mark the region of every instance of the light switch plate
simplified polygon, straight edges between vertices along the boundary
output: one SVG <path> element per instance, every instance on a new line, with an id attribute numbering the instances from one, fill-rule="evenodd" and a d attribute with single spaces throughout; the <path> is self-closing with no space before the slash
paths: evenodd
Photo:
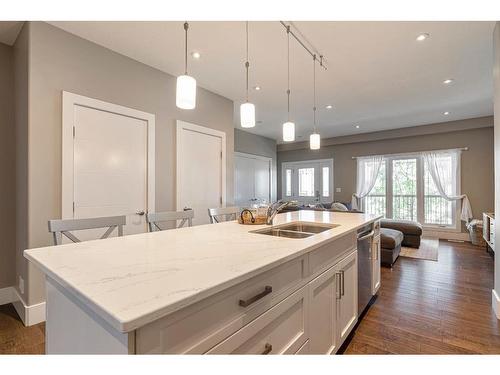
<path id="1" fill-rule="evenodd" d="M 340 193 L 341 192 L 341 188 L 339 187 L 338 187 L 335 189 L 336 193 Z"/>

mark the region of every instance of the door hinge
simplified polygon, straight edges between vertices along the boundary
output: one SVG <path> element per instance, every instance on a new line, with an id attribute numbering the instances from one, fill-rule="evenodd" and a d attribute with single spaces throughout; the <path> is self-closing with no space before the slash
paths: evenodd
<path id="1" fill-rule="evenodd" d="M 73 138 L 75 138 L 75 132 L 76 134 L 75 126 L 73 126 Z"/>
<path id="2" fill-rule="evenodd" d="M 223 158 L 223 154 L 221 150 L 220 155 L 221 160 Z"/>
<path id="3" fill-rule="evenodd" d="M 73 215 L 75 212 L 75 202 L 73 202 L 72 207 L 73 211 Z"/>
<path id="4" fill-rule="evenodd" d="M 223 201 L 222 196 L 220 198 L 220 203 L 222 206 Z"/>

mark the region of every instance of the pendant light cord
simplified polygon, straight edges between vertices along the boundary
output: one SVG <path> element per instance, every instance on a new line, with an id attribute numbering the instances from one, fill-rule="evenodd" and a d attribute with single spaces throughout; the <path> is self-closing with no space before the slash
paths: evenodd
<path id="1" fill-rule="evenodd" d="M 188 22 L 186 22 L 184 23 L 185 37 L 185 75 L 187 75 L 187 66 L 188 44 L 188 30 L 189 26 Z"/>
<path id="2" fill-rule="evenodd" d="M 316 55 L 313 55 L 313 119 L 314 133 L 316 133 L 316 75 L 315 71 L 316 63 Z"/>
<path id="3" fill-rule="evenodd" d="M 246 21 L 246 61 L 245 65 L 246 71 L 246 102 L 250 101 L 249 100 L 249 93 L 248 95 L 249 89 L 249 43 L 248 21 Z"/>
<path id="4" fill-rule="evenodd" d="M 290 85 L 290 26 L 287 26 L 287 103 L 288 121 L 290 121 L 290 92 L 291 94 Z"/>

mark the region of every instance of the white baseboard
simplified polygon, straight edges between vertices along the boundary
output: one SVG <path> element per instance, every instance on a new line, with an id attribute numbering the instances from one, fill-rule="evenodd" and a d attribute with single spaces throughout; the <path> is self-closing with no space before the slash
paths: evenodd
<path id="1" fill-rule="evenodd" d="M 448 240 L 469 241 L 470 241 L 470 238 L 468 233 L 461 232 L 445 231 L 434 230 L 430 229 L 425 229 L 424 227 L 423 232 L 423 236 Z"/>
<path id="2" fill-rule="evenodd" d="M 9 303 L 13 303 L 17 298 L 14 287 L 6 287 L 0 289 L 0 305 L 8 304 Z"/>
<path id="3" fill-rule="evenodd" d="M 15 288 L 12 288 L 16 297 L 16 299 L 12 302 L 19 316 L 23 322 L 25 326 L 29 326 L 37 324 L 46 321 L 46 303 L 44 302 L 28 306 L 24 301 Z"/>
<path id="4" fill-rule="evenodd" d="M 492 306 L 498 320 L 499 318 L 500 320 L 500 298 L 495 289 L 492 289 Z"/>

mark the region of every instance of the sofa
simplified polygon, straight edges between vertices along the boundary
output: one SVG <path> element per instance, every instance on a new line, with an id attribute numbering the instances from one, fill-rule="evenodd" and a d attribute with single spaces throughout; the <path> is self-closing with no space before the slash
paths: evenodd
<path id="1" fill-rule="evenodd" d="M 386 219 L 382 219 L 380 225 L 381 223 L 381 228 L 385 228 L 400 231 L 403 235 L 402 246 L 417 248 L 421 247 L 420 246 L 422 233 L 422 225 L 415 221 L 403 220 Z"/>
<path id="2" fill-rule="evenodd" d="M 386 228 L 381 228 L 380 230 L 381 246 L 381 264 L 385 266 L 391 267 L 397 259 L 399 255 L 401 250 L 401 246 L 403 239 L 403 233 L 397 230 Z"/>

